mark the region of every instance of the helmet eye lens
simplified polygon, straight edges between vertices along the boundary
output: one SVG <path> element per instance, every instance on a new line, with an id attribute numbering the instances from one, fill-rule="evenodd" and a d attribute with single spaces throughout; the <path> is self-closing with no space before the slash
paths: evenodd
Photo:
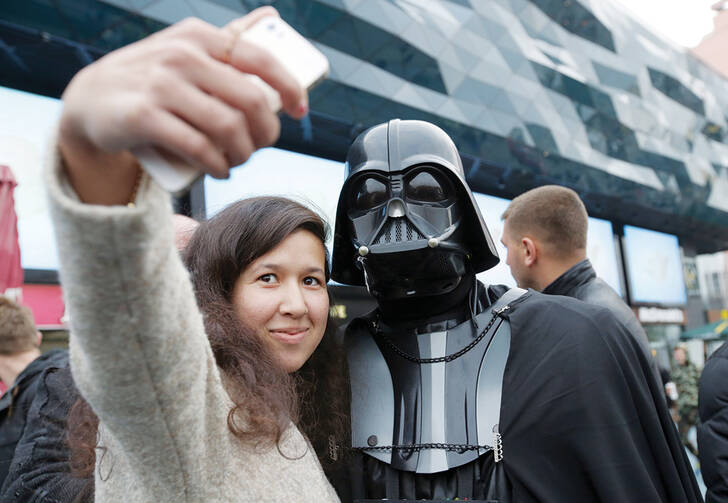
<path id="1" fill-rule="evenodd" d="M 368 210 L 385 203 L 388 199 L 388 193 L 387 186 L 381 181 L 371 177 L 365 179 L 361 184 L 359 189 L 355 197 L 354 205 L 357 210 Z"/>
<path id="2" fill-rule="evenodd" d="M 442 180 L 438 175 L 437 179 L 432 172 L 426 171 L 421 171 L 408 181 L 407 186 L 407 198 L 418 201 L 435 203 L 442 202 L 448 199 L 446 182 Z"/>

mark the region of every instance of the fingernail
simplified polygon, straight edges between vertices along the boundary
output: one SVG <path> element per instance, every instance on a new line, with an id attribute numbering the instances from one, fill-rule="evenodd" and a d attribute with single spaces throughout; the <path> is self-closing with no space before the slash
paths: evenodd
<path id="1" fill-rule="evenodd" d="M 303 117 L 307 115 L 309 110 L 308 105 L 307 103 L 303 102 L 301 102 L 297 108 L 297 114 L 301 117 Z"/>

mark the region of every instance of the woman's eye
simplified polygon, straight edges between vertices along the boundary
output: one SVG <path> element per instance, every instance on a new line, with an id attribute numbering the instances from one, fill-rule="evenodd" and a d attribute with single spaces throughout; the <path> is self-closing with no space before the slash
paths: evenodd
<path id="1" fill-rule="evenodd" d="M 277 279 L 275 275 L 275 274 L 270 273 L 262 275 L 257 279 L 265 283 L 272 283 L 276 281 Z"/>
<path id="2" fill-rule="evenodd" d="M 303 283 L 307 286 L 316 286 L 321 285 L 321 280 L 320 282 L 317 278 L 311 277 L 305 277 Z"/>

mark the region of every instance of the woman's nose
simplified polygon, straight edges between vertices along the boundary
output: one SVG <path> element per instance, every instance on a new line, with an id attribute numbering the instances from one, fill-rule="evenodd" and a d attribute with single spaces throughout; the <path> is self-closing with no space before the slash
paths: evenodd
<path id="1" fill-rule="evenodd" d="M 298 317 L 302 316 L 308 313 L 308 310 L 302 289 L 299 285 L 288 285 L 282 289 L 282 297 L 280 305 L 280 310 L 282 314 Z"/>

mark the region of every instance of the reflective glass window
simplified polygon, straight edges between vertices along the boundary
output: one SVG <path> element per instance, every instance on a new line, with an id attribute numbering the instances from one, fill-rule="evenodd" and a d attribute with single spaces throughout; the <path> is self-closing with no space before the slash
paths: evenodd
<path id="1" fill-rule="evenodd" d="M 725 131 L 720 125 L 711 122 L 707 122 L 702 129 L 702 133 L 707 137 L 715 141 L 719 142 L 723 142 L 726 140 Z"/>
<path id="2" fill-rule="evenodd" d="M 686 86 L 677 79 L 663 72 L 652 68 L 648 68 L 650 79 L 654 87 L 670 98 L 688 108 L 701 115 L 705 115 L 704 104 L 702 100 Z"/>
<path id="3" fill-rule="evenodd" d="M 544 65 L 531 61 L 532 66 L 542 85 L 551 89 L 567 97 L 573 101 L 579 104 L 585 105 L 602 113 L 611 116 L 616 117 L 616 112 L 609 95 L 595 87 L 585 84 Z"/>
<path id="4" fill-rule="evenodd" d="M 530 2 L 539 8 L 548 16 L 565 29 L 570 32 L 616 53 L 612 35 L 610 30 L 590 11 L 577 0 L 530 0 Z"/>
<path id="5" fill-rule="evenodd" d="M 543 126 L 535 124 L 527 124 L 526 126 L 537 148 L 550 153 L 558 153 L 558 148 L 554 138 L 549 129 Z"/>
<path id="6" fill-rule="evenodd" d="M 592 60 L 592 64 L 599 79 L 600 83 L 611 87 L 618 88 L 636 95 L 641 96 L 638 82 L 636 76 L 623 72 L 617 70 L 598 63 L 598 62 Z"/>

